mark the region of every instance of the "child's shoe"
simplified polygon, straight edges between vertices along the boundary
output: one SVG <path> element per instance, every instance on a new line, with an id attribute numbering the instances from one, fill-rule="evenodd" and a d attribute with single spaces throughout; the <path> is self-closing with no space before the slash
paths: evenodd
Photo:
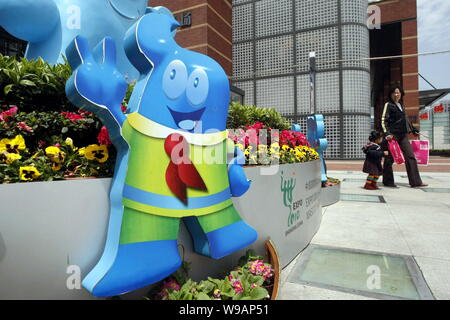
<path id="1" fill-rule="evenodd" d="M 376 190 L 374 185 L 372 184 L 366 183 L 364 187 L 364 189 L 369 190 Z"/>

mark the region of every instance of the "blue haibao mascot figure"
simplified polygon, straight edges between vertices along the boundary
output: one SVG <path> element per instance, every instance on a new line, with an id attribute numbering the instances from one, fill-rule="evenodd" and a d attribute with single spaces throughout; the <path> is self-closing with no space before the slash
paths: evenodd
<path id="1" fill-rule="evenodd" d="M 240 164 L 243 154 L 235 155 L 237 149 L 228 147 L 226 126 L 229 98 L 229 84 L 227 76 L 219 64 L 207 56 L 181 48 L 173 38 L 172 33 L 179 25 L 172 17 L 150 12 L 132 26 L 126 34 L 124 42 L 128 58 L 141 74 L 140 81 L 136 84 L 130 104 L 131 111 L 125 115 L 119 108 L 128 86 L 115 66 L 116 52 L 114 41 L 106 37 L 91 53 L 87 40 L 78 36 L 67 49 L 67 56 L 74 72 L 65 89 L 70 100 L 80 107 L 93 112 L 105 123 L 118 153 L 117 162 L 110 196 L 111 208 L 107 240 L 102 258 L 83 281 L 83 286 L 98 297 L 118 295 L 160 281 L 178 269 L 182 262 L 178 251 L 177 242 L 180 220 L 183 220 L 192 236 L 195 251 L 203 255 L 218 259 L 250 245 L 257 239 L 257 232 L 243 221 L 233 205 L 231 198 L 245 193 L 250 185 Z M 212 156 L 221 161 L 209 161 Z M 229 160 L 226 151 L 231 150 Z"/>
<path id="2" fill-rule="evenodd" d="M 320 157 L 321 161 L 321 180 L 323 184 L 328 180 L 327 175 L 327 171 L 324 156 L 324 150 L 328 147 L 328 143 L 325 137 L 325 127 L 324 118 L 322 114 L 316 114 L 307 118 L 307 124 L 308 128 L 307 132 L 307 138 L 311 145 L 318 153 Z"/>
<path id="3" fill-rule="evenodd" d="M 106 36 L 112 37 L 118 45 L 118 69 L 131 80 L 137 79 L 139 74 L 126 57 L 122 44 L 125 33 L 133 24 L 147 12 L 154 11 L 165 14 L 171 14 L 165 7 L 147 8 L 148 0 L 0 0 L 0 26 L 7 30 L 11 35 L 28 42 L 25 58 L 36 59 L 40 57 L 52 64 L 63 61 L 62 55 L 71 41 L 78 35 L 82 35 L 88 39 L 90 45 L 95 45 Z"/>

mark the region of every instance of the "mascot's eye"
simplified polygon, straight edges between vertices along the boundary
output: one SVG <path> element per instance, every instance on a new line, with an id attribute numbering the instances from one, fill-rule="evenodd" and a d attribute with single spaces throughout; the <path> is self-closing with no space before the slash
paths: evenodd
<path id="1" fill-rule="evenodd" d="M 188 74 L 186 65 L 182 61 L 178 60 L 173 60 L 167 67 L 164 73 L 163 78 L 162 84 L 164 92 L 168 98 L 173 100 L 179 98 L 186 89 L 186 85 L 188 78 Z"/>
<path id="2" fill-rule="evenodd" d="M 205 102 L 209 92 L 209 81 L 208 77 L 206 73 L 203 69 L 195 69 L 189 77 L 187 85 L 186 94 L 189 101 L 195 106 L 199 106 Z"/>

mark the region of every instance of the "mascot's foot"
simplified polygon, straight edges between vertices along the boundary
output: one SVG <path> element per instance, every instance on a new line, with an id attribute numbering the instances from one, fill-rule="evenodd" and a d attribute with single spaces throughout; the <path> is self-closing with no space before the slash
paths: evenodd
<path id="1" fill-rule="evenodd" d="M 104 277 L 93 287 L 92 294 L 98 297 L 108 297 L 122 294 L 160 281 L 174 272 L 180 267 L 182 262 L 179 254 L 176 240 L 166 240 L 162 241 L 154 241 L 125 244 L 120 244 L 115 261 Z"/>
<path id="2" fill-rule="evenodd" d="M 255 230 L 243 221 L 240 221 L 218 229 L 217 229 L 206 234 L 209 244 L 209 254 L 212 258 L 219 259 L 241 249 L 242 249 L 253 243 L 257 239 L 258 235 Z"/>

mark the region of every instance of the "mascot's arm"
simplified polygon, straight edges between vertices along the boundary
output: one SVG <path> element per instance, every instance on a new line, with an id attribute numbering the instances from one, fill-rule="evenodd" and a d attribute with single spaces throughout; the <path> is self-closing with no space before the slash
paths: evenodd
<path id="1" fill-rule="evenodd" d="M 234 146 L 234 143 L 230 140 L 228 140 L 228 150 L 233 150 L 232 153 L 234 158 L 229 163 L 228 169 L 229 181 L 231 193 L 233 197 L 239 197 L 246 193 L 250 187 L 251 181 L 247 179 L 243 167 L 242 167 L 245 163 L 245 156 L 239 148 Z"/>
<path id="2" fill-rule="evenodd" d="M 53 0 L 0 0 L 0 26 L 2 27 L 15 37 L 29 42 L 36 43 L 47 39 L 55 28 L 60 24 L 60 16 L 58 8 Z"/>

